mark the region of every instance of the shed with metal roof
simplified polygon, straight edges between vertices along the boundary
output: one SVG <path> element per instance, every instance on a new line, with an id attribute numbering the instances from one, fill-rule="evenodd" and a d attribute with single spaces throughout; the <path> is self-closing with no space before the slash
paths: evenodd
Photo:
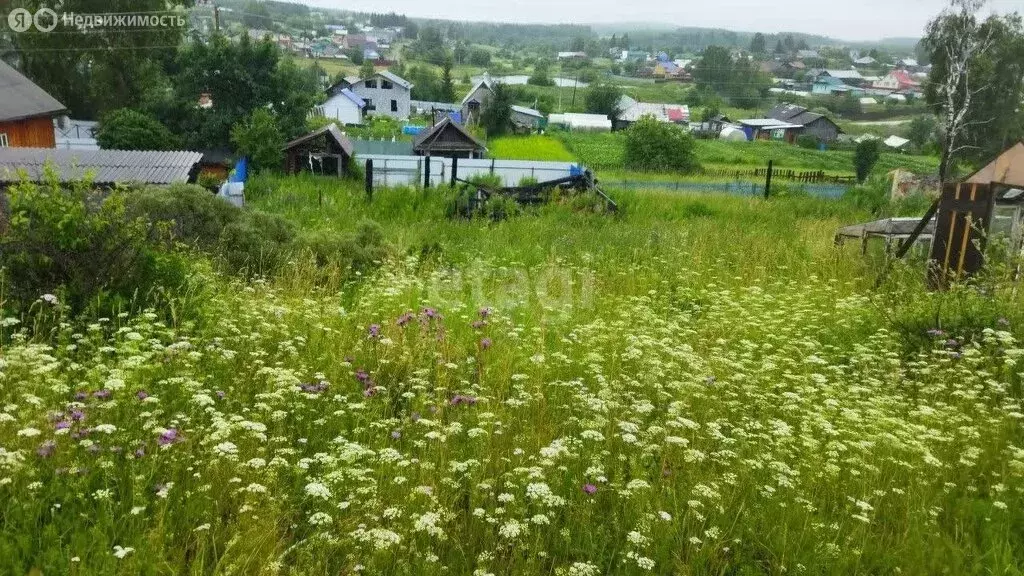
<path id="1" fill-rule="evenodd" d="M 49 169 L 60 182 L 67 182 L 88 179 L 95 185 L 104 186 L 125 183 L 154 184 L 162 185 L 183 182 L 193 182 L 198 174 L 202 153 L 187 151 L 86 150 L 76 150 L 25 148 L 0 148 L 0 184 L 17 182 L 26 179 L 32 181 L 44 181 Z"/>

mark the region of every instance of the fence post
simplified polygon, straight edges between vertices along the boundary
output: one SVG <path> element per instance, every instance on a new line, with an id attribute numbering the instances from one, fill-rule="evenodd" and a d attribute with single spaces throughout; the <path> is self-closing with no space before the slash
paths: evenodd
<path id="1" fill-rule="evenodd" d="M 768 163 L 766 175 L 766 180 L 764 192 L 764 198 L 768 199 L 770 195 L 770 191 L 772 175 L 773 171 L 773 161 L 769 159 Z"/>
<path id="2" fill-rule="evenodd" d="M 456 186 L 458 167 L 458 160 L 457 156 L 452 158 L 451 173 L 451 186 Z"/>
<path id="3" fill-rule="evenodd" d="M 428 155 L 424 157 L 424 188 L 430 188 L 430 163 L 431 157 Z"/>
<path id="4" fill-rule="evenodd" d="M 495 160 L 493 157 L 492 160 L 489 173 L 493 176 L 495 172 Z"/>
<path id="5" fill-rule="evenodd" d="M 367 159 L 365 166 L 365 190 L 368 202 L 372 202 L 373 192 L 373 159 Z"/>

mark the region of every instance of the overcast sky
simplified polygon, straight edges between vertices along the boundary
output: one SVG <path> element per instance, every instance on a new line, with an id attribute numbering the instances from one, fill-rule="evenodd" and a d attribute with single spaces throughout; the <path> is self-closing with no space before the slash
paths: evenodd
<path id="1" fill-rule="evenodd" d="M 680 26 L 717 27 L 740 31 L 780 32 L 789 31 L 821 34 L 845 40 L 875 40 L 886 37 L 921 37 L 924 25 L 948 3 L 943 0 L 680 0 L 360 0 L 299 0 L 303 4 L 357 11 L 403 13 L 410 16 L 461 20 L 587 24 L 592 23 L 654 22 Z M 990 0 L 986 11 L 1012 12 L 1016 10 L 1024 14 L 1024 0 Z"/>

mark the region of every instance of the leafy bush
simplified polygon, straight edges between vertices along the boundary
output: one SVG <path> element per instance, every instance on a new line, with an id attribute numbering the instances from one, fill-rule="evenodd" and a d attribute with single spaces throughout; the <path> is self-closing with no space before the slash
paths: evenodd
<path id="1" fill-rule="evenodd" d="M 881 153 L 880 150 L 881 143 L 877 140 L 865 140 L 857 144 L 854 154 L 853 161 L 856 175 L 858 182 L 864 182 L 879 159 Z"/>
<path id="2" fill-rule="evenodd" d="M 292 225 L 286 220 L 278 216 L 257 211 L 243 211 L 247 217 L 240 218 L 226 225 L 221 232 L 218 251 L 225 264 L 234 272 L 242 272 L 255 275 L 271 273 L 282 263 L 289 253 L 290 245 L 295 235 Z"/>
<path id="3" fill-rule="evenodd" d="M 797 145 L 802 148 L 807 149 L 816 150 L 819 146 L 821 141 L 818 137 L 810 134 L 803 134 L 798 137 L 796 141 Z"/>
<path id="4" fill-rule="evenodd" d="M 356 233 L 351 235 L 340 235 L 333 231 L 314 231 L 301 234 L 295 241 L 296 249 L 312 255 L 320 267 L 334 264 L 344 269 L 349 269 L 362 272 L 373 268 L 387 257 L 390 249 L 385 241 L 383 231 L 379 224 L 371 220 L 361 220 L 357 226 Z"/>
<path id="5" fill-rule="evenodd" d="M 167 188 L 153 187 L 140 191 L 129 198 L 127 206 L 130 215 L 135 218 L 144 218 L 153 224 L 164 223 L 162 227 L 153 227 L 154 234 L 157 229 L 171 233 L 169 239 L 194 245 L 209 250 L 215 247 L 219 241 L 224 227 L 240 218 L 243 211 L 198 186 L 183 184 L 177 184 Z"/>
<path id="6" fill-rule="evenodd" d="M 696 156 L 694 139 L 681 129 L 671 124 L 660 122 L 649 116 L 645 116 L 631 126 L 626 132 L 624 161 L 628 168 L 638 170 L 652 170 L 690 173 L 700 169 Z"/>
<path id="7" fill-rule="evenodd" d="M 96 136 L 97 143 L 104 149 L 133 150 L 172 150 L 178 148 L 180 144 L 176 136 L 156 118 L 131 109 L 123 108 L 108 113 L 100 121 Z"/>
<path id="8" fill-rule="evenodd" d="M 249 157 L 253 170 L 277 169 L 281 166 L 283 159 L 282 148 L 285 142 L 276 120 L 269 110 L 260 108 L 255 110 L 249 118 L 233 126 L 231 130 L 231 138 L 239 153 Z"/>
<path id="9" fill-rule="evenodd" d="M 5 295 L 12 308 L 22 310 L 44 294 L 58 295 L 73 313 L 89 310 L 98 313 L 107 313 L 132 300 L 146 299 L 157 285 L 172 289 L 185 282 L 184 264 L 174 255 L 163 253 L 150 240 L 150 227 L 145 220 L 133 217 L 126 207 L 127 192 L 119 189 L 105 194 L 93 190 L 87 181 L 63 186 L 52 171 L 44 183 L 21 182 L 8 189 L 10 216 L 8 228 L 0 237 L 0 267 L 8 280 Z"/>

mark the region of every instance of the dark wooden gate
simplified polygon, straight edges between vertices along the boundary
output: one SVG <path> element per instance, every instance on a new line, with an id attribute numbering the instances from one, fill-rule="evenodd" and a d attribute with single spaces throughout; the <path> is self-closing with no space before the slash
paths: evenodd
<path id="1" fill-rule="evenodd" d="M 983 254 L 994 207 L 995 195 L 991 184 L 951 183 L 944 186 L 938 208 L 929 269 L 929 282 L 933 288 L 945 289 L 951 280 L 971 276 L 981 269 L 984 259 Z"/>

